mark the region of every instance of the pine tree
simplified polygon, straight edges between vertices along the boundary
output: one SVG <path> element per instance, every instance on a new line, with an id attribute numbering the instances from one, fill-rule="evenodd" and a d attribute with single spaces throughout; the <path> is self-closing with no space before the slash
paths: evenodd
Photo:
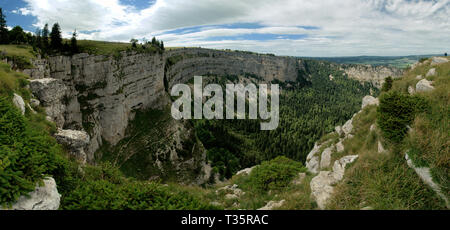
<path id="1" fill-rule="evenodd" d="M 60 27 L 58 23 L 55 23 L 52 28 L 52 30 L 50 34 L 51 40 L 51 48 L 55 50 L 61 50 L 62 46 L 62 40 L 61 31 Z"/>
<path id="2" fill-rule="evenodd" d="M 76 30 L 75 30 L 72 35 L 71 42 L 71 50 L 72 54 L 75 54 L 79 52 L 78 46 L 77 43 L 77 34 Z"/>
<path id="3" fill-rule="evenodd" d="M 8 30 L 7 28 L 6 21 L 6 17 L 3 13 L 2 8 L 0 8 L 0 44 L 8 44 L 9 42 Z"/>
<path id="4" fill-rule="evenodd" d="M 164 43 L 162 40 L 160 46 L 161 50 L 165 50 Z"/>
<path id="5" fill-rule="evenodd" d="M 48 24 L 45 24 L 45 25 L 42 31 L 42 48 L 44 49 L 45 53 L 49 47 L 49 33 Z"/>

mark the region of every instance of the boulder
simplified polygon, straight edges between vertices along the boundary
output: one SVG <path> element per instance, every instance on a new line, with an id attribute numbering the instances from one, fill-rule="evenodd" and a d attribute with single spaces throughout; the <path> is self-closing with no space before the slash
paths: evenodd
<path id="1" fill-rule="evenodd" d="M 382 153 L 386 151 L 383 146 L 381 142 L 379 140 L 378 143 L 378 153 Z"/>
<path id="2" fill-rule="evenodd" d="M 285 200 L 280 200 L 282 201 L 272 201 L 268 202 L 265 206 L 257 210 L 272 210 L 278 208 L 280 208 L 285 202 Z"/>
<path id="3" fill-rule="evenodd" d="M 237 172 L 236 175 L 250 175 L 251 172 L 256 166 L 253 167 L 244 169 Z"/>
<path id="4" fill-rule="evenodd" d="M 19 95 L 15 93 L 14 92 L 13 103 L 15 107 L 16 107 L 20 110 L 22 115 L 26 114 L 25 113 L 25 103 L 22 97 Z"/>
<path id="5" fill-rule="evenodd" d="M 341 141 L 339 141 L 336 145 L 336 150 L 339 154 L 339 152 L 343 152 L 345 150 L 342 139 Z"/>
<path id="6" fill-rule="evenodd" d="M 40 101 L 36 99 L 32 99 L 31 98 L 30 103 L 32 107 L 36 107 L 40 106 Z"/>
<path id="7" fill-rule="evenodd" d="M 416 91 L 419 92 L 425 92 L 434 90 L 434 87 L 432 86 L 432 82 L 425 79 L 423 79 L 417 83 L 416 86 Z"/>
<path id="8" fill-rule="evenodd" d="M 334 145 L 332 146 L 327 148 L 322 152 L 320 166 L 321 169 L 325 168 L 330 166 L 331 161 L 331 157 L 333 149 L 334 149 Z"/>
<path id="9" fill-rule="evenodd" d="M 432 59 L 432 63 L 430 64 L 435 65 L 445 63 L 449 61 L 447 58 L 441 57 L 433 57 Z"/>
<path id="10" fill-rule="evenodd" d="M 436 75 L 436 70 L 437 69 L 433 68 L 431 69 L 427 72 L 426 77 L 428 77 Z"/>
<path id="11" fill-rule="evenodd" d="M 336 160 L 333 166 L 333 172 L 332 176 L 338 181 L 342 180 L 344 175 L 345 171 L 347 165 L 353 163 L 358 157 L 358 155 L 351 155 L 349 156 L 345 156 L 338 160 Z"/>
<path id="12" fill-rule="evenodd" d="M 57 127 L 63 127 L 65 122 L 64 114 L 66 111 L 66 106 L 63 102 L 63 99 L 68 91 L 68 89 L 62 81 L 60 80 L 49 78 L 43 78 L 45 79 L 30 80 L 30 89 L 40 102 L 40 103 L 45 109 L 47 115 L 56 123 Z"/>
<path id="13" fill-rule="evenodd" d="M 423 79 L 422 75 L 418 75 L 417 74 L 416 79 L 419 80 Z"/>
<path id="14" fill-rule="evenodd" d="M 310 160 L 309 159 L 306 163 L 306 166 L 309 172 L 314 173 L 314 174 L 318 173 L 319 169 L 319 157 L 317 156 L 312 157 Z"/>
<path id="15" fill-rule="evenodd" d="M 350 119 L 350 120 L 346 122 L 342 128 L 342 129 L 345 134 L 345 135 L 349 135 L 352 131 L 353 127 L 352 121 L 353 123 L 353 119 Z"/>
<path id="16" fill-rule="evenodd" d="M 408 89 L 408 93 L 411 95 L 415 93 L 415 89 L 411 86 L 409 86 Z"/>
<path id="17" fill-rule="evenodd" d="M 346 156 L 336 161 L 333 166 L 333 171 L 321 171 L 317 176 L 312 179 L 310 184 L 311 190 L 311 196 L 315 200 L 317 204 L 320 209 L 325 209 L 327 201 L 331 196 L 334 190 L 333 186 L 338 182 L 343 179 L 345 171 L 347 165 L 355 161 L 358 157 L 356 154 L 351 156 Z"/>
<path id="18" fill-rule="evenodd" d="M 16 203 L 13 204 L 11 208 L 6 208 L 12 210 L 56 210 L 59 208 L 61 195 L 58 193 L 56 183 L 53 178 L 47 178 L 43 180 L 44 184 L 43 186 L 37 186 L 35 190 L 29 193 L 28 196 L 21 196 Z"/>
<path id="19" fill-rule="evenodd" d="M 86 132 L 82 131 L 72 130 L 66 130 L 58 129 L 58 131 L 55 135 L 56 140 L 61 144 L 67 146 L 71 154 L 78 160 L 83 163 L 86 163 L 86 154 L 84 150 L 88 145 L 90 140 L 89 136 Z"/>
<path id="20" fill-rule="evenodd" d="M 370 127 L 370 131 L 375 131 L 376 129 L 376 125 L 374 124 L 373 123 Z"/>
<path id="21" fill-rule="evenodd" d="M 365 96 L 363 99 L 362 104 L 362 108 L 363 110 L 366 106 L 373 105 L 379 105 L 379 99 L 375 98 L 372 96 Z"/>
<path id="22" fill-rule="evenodd" d="M 312 197 L 316 202 L 320 210 L 321 209 L 325 209 L 327 200 L 328 200 L 333 192 L 333 185 L 338 182 L 336 180 L 332 175 L 332 172 L 328 171 L 321 171 L 317 176 L 312 179 L 310 184 L 311 190 L 311 195 Z"/>

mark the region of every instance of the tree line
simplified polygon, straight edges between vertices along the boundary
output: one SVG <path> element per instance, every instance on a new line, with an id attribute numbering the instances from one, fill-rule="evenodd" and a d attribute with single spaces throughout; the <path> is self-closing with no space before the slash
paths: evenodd
<path id="1" fill-rule="evenodd" d="M 76 29 L 73 33 L 70 42 L 66 40 L 64 41 L 62 37 L 61 26 L 56 22 L 52 27 L 51 32 L 49 29 L 49 25 L 47 24 L 41 29 L 36 30 L 35 35 L 30 32 L 25 32 L 22 27 L 16 26 L 10 30 L 8 28 L 6 24 L 6 17 L 3 13 L 2 7 L 0 9 L 0 44 L 18 44 L 31 45 L 34 51 L 39 52 L 44 55 L 46 54 L 65 53 L 74 54 L 79 52 L 79 48 L 77 44 L 77 34 Z"/>

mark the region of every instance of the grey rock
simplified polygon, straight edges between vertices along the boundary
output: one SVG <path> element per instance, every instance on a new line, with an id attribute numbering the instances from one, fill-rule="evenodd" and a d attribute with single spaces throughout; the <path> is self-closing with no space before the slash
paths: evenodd
<path id="1" fill-rule="evenodd" d="M 423 182 L 427 185 L 440 197 L 445 201 L 447 208 L 450 208 L 450 204 L 447 196 L 442 193 L 441 186 L 434 182 L 431 173 L 430 168 L 426 167 L 416 167 L 410 158 L 408 154 L 406 152 L 405 157 L 408 166 L 413 169 Z"/>
<path id="2" fill-rule="evenodd" d="M 83 163 L 86 163 L 86 158 L 87 160 L 86 154 L 84 150 L 88 145 L 90 140 L 89 136 L 86 132 L 82 131 L 72 130 L 65 130 L 59 129 L 57 133 L 55 135 L 56 140 L 61 144 L 62 144 L 68 147 L 71 154 L 78 160 Z"/>
<path id="3" fill-rule="evenodd" d="M 375 98 L 372 96 L 365 96 L 363 99 L 362 104 L 362 108 L 363 110 L 366 106 L 373 105 L 379 105 L 379 99 Z"/>
<path id="4" fill-rule="evenodd" d="M 339 154 L 339 152 L 343 152 L 345 149 L 344 144 L 343 146 L 343 142 L 341 139 L 336 145 L 336 150 Z"/>
<path id="5" fill-rule="evenodd" d="M 13 204 L 11 208 L 6 207 L 6 209 L 15 210 L 56 210 L 59 208 L 61 195 L 58 192 L 55 180 L 52 178 L 47 178 L 43 181 L 45 185 L 36 187 L 36 189 L 28 194 L 28 196 L 21 196 L 16 203 Z"/>
<path id="6" fill-rule="evenodd" d="M 353 119 L 351 119 L 347 121 L 344 125 L 342 129 L 345 134 L 346 135 L 348 135 L 352 132 L 353 128 L 353 123 L 352 125 Z"/>
<path id="7" fill-rule="evenodd" d="M 252 171 L 256 166 L 252 166 L 254 167 L 244 169 L 237 172 L 236 175 L 250 175 L 250 174 Z"/>
<path id="8" fill-rule="evenodd" d="M 408 89 L 408 93 L 411 95 L 415 93 L 415 89 L 411 86 L 409 86 Z"/>
<path id="9" fill-rule="evenodd" d="M 433 57 L 432 60 L 431 64 L 434 65 L 445 63 L 449 61 L 447 58 L 441 57 Z"/>
<path id="10" fill-rule="evenodd" d="M 379 140 L 378 142 L 378 153 L 382 153 L 386 152 L 386 151 L 383 146 L 381 142 Z"/>
<path id="11" fill-rule="evenodd" d="M 375 131 L 376 129 L 376 124 L 372 124 L 370 127 L 370 131 Z"/>
<path id="12" fill-rule="evenodd" d="M 423 79 L 423 76 L 422 75 L 418 75 L 417 74 L 416 79 L 419 80 Z"/>
<path id="13" fill-rule="evenodd" d="M 322 152 L 320 166 L 321 170 L 322 169 L 330 166 L 331 161 L 331 157 L 334 146 L 332 146 L 327 148 Z"/>
<path id="14" fill-rule="evenodd" d="M 343 131 L 341 126 L 336 126 L 335 129 L 335 131 L 339 136 L 343 134 Z"/>
<path id="15" fill-rule="evenodd" d="M 416 86 L 416 91 L 419 92 L 426 92 L 434 90 L 434 87 L 432 86 L 432 82 L 425 79 L 423 79 L 417 83 Z"/>
<path id="16" fill-rule="evenodd" d="M 313 173 L 315 173 L 313 174 L 318 173 L 319 167 L 320 166 L 319 163 L 319 157 L 317 156 L 312 157 L 310 160 L 309 159 L 306 163 L 306 166 L 309 172 Z"/>
<path id="17" fill-rule="evenodd" d="M 427 72 L 426 77 L 435 76 L 436 74 L 436 70 L 437 69 L 433 68 L 431 69 Z"/>
<path id="18" fill-rule="evenodd" d="M 36 108 L 36 107 L 40 106 L 40 101 L 36 99 L 30 99 L 30 102 L 31 106 Z"/>
<path id="19" fill-rule="evenodd" d="M 15 107 L 16 107 L 20 110 L 22 115 L 26 114 L 25 113 L 25 103 L 22 97 L 19 95 L 15 93 L 14 92 L 13 103 Z"/>
<path id="20" fill-rule="evenodd" d="M 283 206 L 285 202 L 285 200 L 281 200 L 279 201 L 272 201 L 268 202 L 265 206 L 257 210 L 271 210 L 279 208 Z"/>

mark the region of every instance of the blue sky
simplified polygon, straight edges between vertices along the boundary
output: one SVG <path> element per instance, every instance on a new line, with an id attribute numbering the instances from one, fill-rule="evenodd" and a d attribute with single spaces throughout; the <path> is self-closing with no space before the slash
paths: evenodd
<path id="1" fill-rule="evenodd" d="M 80 39 L 88 39 L 114 41 L 128 41 L 132 38 L 147 39 L 156 36 L 164 41 L 167 46 L 178 46 L 244 50 L 281 55 L 300 56 L 310 56 L 405 55 L 449 52 L 450 36 L 450 0 L 313 0 L 245 0 L 88 0 L 0 0 L 0 5 L 7 17 L 8 26 L 21 25 L 25 30 L 33 32 L 47 23 L 51 24 L 58 22 L 62 27 L 64 36 L 70 36 L 73 30 L 78 30 Z"/>

